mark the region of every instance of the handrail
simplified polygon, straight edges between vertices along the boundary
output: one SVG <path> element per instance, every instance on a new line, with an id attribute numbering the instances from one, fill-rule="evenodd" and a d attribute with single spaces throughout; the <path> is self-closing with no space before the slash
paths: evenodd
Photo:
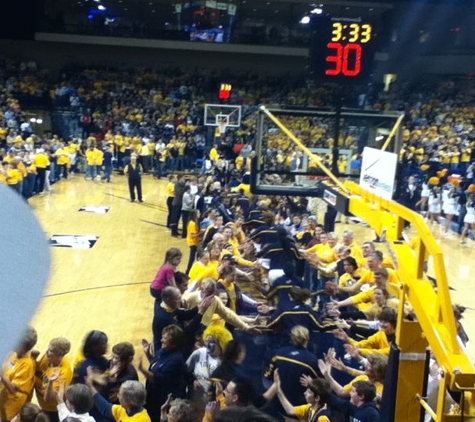
<path id="1" fill-rule="evenodd" d="M 424 409 L 430 416 L 434 421 L 438 420 L 437 417 L 437 415 L 428 404 L 423 397 L 421 397 L 418 393 L 416 396 L 417 401 L 418 399 L 421 405 Z"/>

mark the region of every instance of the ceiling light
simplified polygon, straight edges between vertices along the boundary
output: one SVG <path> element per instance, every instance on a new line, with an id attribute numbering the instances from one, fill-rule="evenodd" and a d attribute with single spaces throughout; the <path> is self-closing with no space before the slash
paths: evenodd
<path id="1" fill-rule="evenodd" d="M 323 13 L 323 9 L 321 7 L 317 7 L 310 11 L 311 14 L 315 14 L 319 15 Z"/>
<path id="2" fill-rule="evenodd" d="M 310 23 L 310 17 L 308 16 L 303 16 L 300 21 L 300 23 L 305 25 Z"/>

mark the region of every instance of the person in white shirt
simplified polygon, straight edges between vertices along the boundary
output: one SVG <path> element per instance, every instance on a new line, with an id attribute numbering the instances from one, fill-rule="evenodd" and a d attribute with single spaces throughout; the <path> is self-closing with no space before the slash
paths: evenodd
<path id="1" fill-rule="evenodd" d="M 87 413 L 92 409 L 94 402 L 92 393 L 89 387 L 83 384 L 75 384 L 69 387 L 64 395 L 64 384 L 61 384 L 59 391 L 57 393 L 57 399 L 58 405 L 57 405 L 59 420 L 62 422 L 69 417 L 77 418 L 82 422 L 95 422 L 95 419 Z M 64 398 L 66 398 L 66 403 L 64 402 Z"/>

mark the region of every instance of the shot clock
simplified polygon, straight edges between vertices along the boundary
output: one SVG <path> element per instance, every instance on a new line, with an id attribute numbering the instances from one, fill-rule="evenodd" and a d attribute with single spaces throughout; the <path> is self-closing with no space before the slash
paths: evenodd
<path id="1" fill-rule="evenodd" d="M 316 78 L 340 83 L 357 84 L 367 83 L 372 72 L 374 52 L 374 30 L 372 24 L 351 19 L 341 18 L 319 18 L 312 19 L 312 43 L 310 53 L 310 68 Z"/>

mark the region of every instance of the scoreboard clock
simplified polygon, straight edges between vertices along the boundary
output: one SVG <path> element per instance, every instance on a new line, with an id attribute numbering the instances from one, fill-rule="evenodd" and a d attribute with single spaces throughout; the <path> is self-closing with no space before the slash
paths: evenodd
<path id="1" fill-rule="evenodd" d="M 372 73 L 374 53 L 374 29 L 371 23 L 353 19 L 341 18 L 317 17 L 312 20 L 312 40 L 310 52 L 310 68 L 316 79 L 348 84 L 360 84 L 365 83 L 369 80 Z"/>

